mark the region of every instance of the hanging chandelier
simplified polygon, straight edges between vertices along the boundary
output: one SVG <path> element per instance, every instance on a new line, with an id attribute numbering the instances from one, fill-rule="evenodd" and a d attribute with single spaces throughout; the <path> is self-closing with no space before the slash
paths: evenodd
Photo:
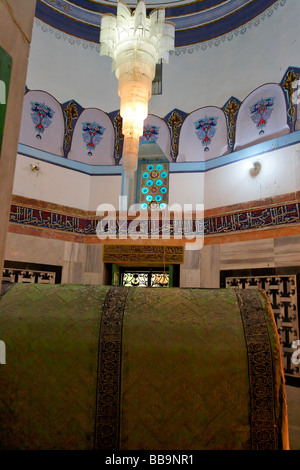
<path id="1" fill-rule="evenodd" d="M 169 51 L 174 49 L 175 25 L 165 20 L 165 9 L 154 9 L 147 18 L 146 11 L 146 6 L 143 0 L 140 0 L 133 14 L 128 6 L 121 1 L 118 2 L 117 15 L 106 14 L 102 16 L 101 23 L 100 43 L 101 43 L 100 55 L 106 55 L 112 58 L 112 67 L 118 80 L 118 93 L 120 97 L 120 114 L 122 118 L 122 132 L 124 137 L 123 146 L 123 167 L 127 178 L 132 178 L 137 168 L 139 145 L 139 140 L 143 133 L 144 121 L 148 114 L 148 105 L 152 92 L 152 82 L 155 76 L 155 67 L 161 58 L 163 62 L 168 63 L 169 57 Z"/>

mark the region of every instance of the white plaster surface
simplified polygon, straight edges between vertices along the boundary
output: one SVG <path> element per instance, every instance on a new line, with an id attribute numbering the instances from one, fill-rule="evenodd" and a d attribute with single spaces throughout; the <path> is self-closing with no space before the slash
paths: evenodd
<path id="1" fill-rule="evenodd" d="M 250 92 L 264 83 L 280 82 L 286 69 L 291 65 L 296 66 L 300 61 L 300 49 L 299 22 L 300 4 L 299 0 L 288 0 L 285 5 L 263 20 L 256 26 L 247 29 L 245 34 L 233 35 L 232 40 L 220 41 L 219 46 L 209 46 L 204 50 L 170 55 L 169 64 L 163 66 L 162 95 L 152 96 L 149 105 L 149 112 L 162 117 L 176 107 L 188 113 L 203 106 L 215 106 L 222 107 L 232 95 L 243 101 Z M 76 42 L 72 44 L 65 38 L 58 39 L 53 31 L 44 32 L 41 27 L 35 25 L 30 53 L 27 81 L 28 88 L 45 90 L 54 95 L 61 103 L 75 98 L 84 108 L 95 107 L 107 112 L 119 109 L 120 103 L 117 91 L 117 80 L 111 70 L 111 59 L 105 56 L 100 57 L 95 47 L 84 47 Z"/>

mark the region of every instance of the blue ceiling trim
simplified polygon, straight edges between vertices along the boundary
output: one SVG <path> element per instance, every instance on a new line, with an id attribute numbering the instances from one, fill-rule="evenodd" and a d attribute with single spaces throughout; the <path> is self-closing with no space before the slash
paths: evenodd
<path id="1" fill-rule="evenodd" d="M 191 15 L 183 16 L 174 18 L 170 18 L 175 25 L 175 30 L 187 29 L 201 26 L 205 24 L 211 23 L 229 15 L 235 14 L 239 9 L 252 2 L 254 0 L 231 0 L 231 2 L 224 5 L 220 5 L 212 9 L 207 10 Z"/>
<path id="2" fill-rule="evenodd" d="M 212 23 L 206 24 L 199 27 L 178 31 L 176 31 L 175 38 L 175 47 L 178 47 L 186 45 L 200 43 L 223 35 L 235 29 L 240 27 L 262 13 L 272 5 L 275 3 L 274 0 L 266 0 L 259 2 L 254 2 L 245 6 L 233 14 L 220 19 Z"/>
<path id="3" fill-rule="evenodd" d="M 216 6 L 226 3 L 226 0 L 205 0 L 201 1 L 198 1 L 184 6 L 182 5 L 179 6 L 165 7 L 166 17 L 168 18 L 170 17 L 183 16 L 203 11 Z M 151 12 L 151 10 L 148 11 Z"/>
<path id="4" fill-rule="evenodd" d="M 52 26 L 57 29 L 66 33 L 80 38 L 84 40 L 91 41 L 99 44 L 100 28 L 75 20 L 70 17 L 66 16 L 54 9 L 50 8 L 45 4 L 37 1 L 36 7 L 35 16 L 39 19 L 47 24 Z"/>
<path id="5" fill-rule="evenodd" d="M 181 47 L 206 41 L 223 35 L 235 29 L 240 27 L 260 14 L 274 4 L 278 0 L 254 0 L 232 13 L 217 20 L 200 26 L 187 29 L 177 30 L 175 36 L 175 47 Z M 38 1 L 36 7 L 36 17 L 42 21 L 70 35 L 92 42 L 99 43 L 99 38 L 100 34 L 99 27 L 82 22 L 71 17 L 55 9 L 48 6 L 44 3 Z M 87 4 L 93 4 L 85 0 L 75 0 L 74 4 L 87 8 Z M 94 11 L 104 12 L 104 5 L 97 4 L 93 3 Z M 208 0 L 200 3 L 212 6 L 213 2 Z M 181 8 L 186 13 L 187 8 L 193 4 Z M 213 3 L 218 4 L 223 3 L 218 1 Z M 113 8 L 109 7 L 110 13 Z"/>
<path id="6" fill-rule="evenodd" d="M 199 2 L 199 1 L 190 2 L 186 5 L 170 6 L 164 6 L 166 13 L 166 17 L 171 17 L 182 16 L 199 12 L 212 8 L 218 5 L 226 3 L 226 0 L 203 0 Z M 104 4 L 93 2 L 89 0 L 68 0 L 69 3 L 91 11 L 103 13 L 109 13 L 116 14 L 116 6 L 111 6 Z M 159 6 L 152 5 L 154 6 L 147 8 L 147 14 Z M 146 0 L 146 6 L 151 4 L 151 0 L 148 1 Z M 130 5 L 130 0 L 126 2 Z M 135 7 L 129 7 L 132 9 Z"/>
<path id="7" fill-rule="evenodd" d="M 95 2 L 92 2 L 88 0 L 67 0 L 68 2 L 69 3 L 80 7 L 86 10 L 88 10 L 101 13 L 110 13 L 115 14 L 116 12 L 116 6 L 111 6 L 103 4 L 99 4 Z M 37 3 L 40 3 L 40 0 L 37 0 Z"/>
<path id="8" fill-rule="evenodd" d="M 231 14 L 243 7 L 247 4 L 252 2 L 255 0 L 229 0 L 228 2 L 220 4 L 213 8 L 207 9 L 193 14 L 174 17 L 170 17 L 171 20 L 175 25 L 176 30 L 193 28 L 201 26 L 202 24 L 211 23 Z M 72 5 L 66 0 L 43 0 L 42 3 L 61 14 L 75 20 L 98 27 L 100 27 L 102 13 L 98 12 L 93 12 L 75 5 Z"/>

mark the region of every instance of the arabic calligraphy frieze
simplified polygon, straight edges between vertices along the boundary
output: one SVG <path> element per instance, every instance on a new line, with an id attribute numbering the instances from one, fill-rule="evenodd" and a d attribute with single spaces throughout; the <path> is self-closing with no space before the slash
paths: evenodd
<path id="1" fill-rule="evenodd" d="M 141 262 L 146 263 L 161 263 L 163 259 L 165 263 L 175 263 L 182 264 L 184 260 L 184 250 L 183 246 L 170 246 L 132 245 L 104 245 L 103 254 L 103 263 L 126 263 L 131 262 L 137 263 Z"/>
<path id="2" fill-rule="evenodd" d="M 184 221 L 180 219 L 151 219 L 140 221 L 138 224 L 136 219 L 126 220 L 120 220 L 116 217 L 109 220 L 106 216 L 104 231 L 109 235 L 112 229 L 116 235 L 121 238 L 132 233 L 138 234 L 142 238 L 157 238 L 162 237 L 187 238 L 189 234 L 200 233 L 201 229 L 204 230 L 204 236 L 224 234 L 275 227 L 300 223 L 300 202 L 249 210 L 222 216 L 213 216 L 207 217 L 202 221 L 197 219 Z M 11 223 L 40 228 L 55 230 L 87 236 L 97 234 L 97 226 L 101 218 L 87 218 L 58 213 L 12 204 L 9 219 Z"/>
<path id="3" fill-rule="evenodd" d="M 204 235 L 215 235 L 225 233 L 230 233 L 238 231 L 261 229 L 283 225 L 299 223 L 300 221 L 300 203 L 295 203 L 291 204 L 285 204 L 278 206 L 251 210 L 232 214 L 228 214 L 224 216 L 215 216 L 204 219 Z"/>
<path id="4" fill-rule="evenodd" d="M 85 235 L 90 235 L 95 234 L 96 230 L 97 221 L 91 220 L 69 215 L 56 213 L 44 210 L 29 208 L 13 204 L 11 205 L 10 222 L 24 225 L 28 225 L 36 227 L 62 231 L 71 233 L 75 233 Z"/>

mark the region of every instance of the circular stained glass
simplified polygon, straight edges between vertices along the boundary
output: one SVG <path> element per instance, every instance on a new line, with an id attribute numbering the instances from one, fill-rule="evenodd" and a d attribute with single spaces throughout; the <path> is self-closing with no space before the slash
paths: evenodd
<path id="1" fill-rule="evenodd" d="M 142 209 L 147 209 L 148 205 L 146 203 L 142 203 L 141 206 Z"/>
<path id="2" fill-rule="evenodd" d="M 160 195 L 156 195 L 155 198 L 156 201 L 158 202 L 162 200 L 162 196 Z"/>
<path id="3" fill-rule="evenodd" d="M 146 179 L 149 177 L 149 173 L 145 172 L 143 174 L 143 178 Z"/>
<path id="4" fill-rule="evenodd" d="M 161 187 L 160 192 L 164 194 L 167 192 L 167 188 L 165 187 Z"/>
<path id="5" fill-rule="evenodd" d="M 154 166 L 151 164 L 147 166 L 147 170 L 149 171 L 153 171 L 154 170 Z"/>
<path id="6" fill-rule="evenodd" d="M 166 208 L 166 204 L 164 203 L 160 203 L 159 207 L 162 209 L 165 209 Z"/>
<path id="7" fill-rule="evenodd" d="M 149 188 L 144 187 L 143 189 L 142 187 L 142 192 L 143 194 L 147 194 L 149 190 L 147 189 Z"/>
<path id="8" fill-rule="evenodd" d="M 156 179 L 156 184 L 157 186 L 161 186 L 162 184 L 162 182 L 159 178 L 157 181 Z"/>
<path id="9" fill-rule="evenodd" d="M 163 169 L 163 165 L 159 164 L 157 166 L 156 164 L 156 169 L 157 171 L 161 171 Z"/>
<path id="10" fill-rule="evenodd" d="M 146 198 L 147 201 L 150 202 L 152 201 L 153 197 L 152 195 L 147 195 Z"/>
<path id="11" fill-rule="evenodd" d="M 153 185 L 153 181 L 151 180 L 149 180 L 146 182 L 147 186 L 152 186 Z"/>
<path id="12" fill-rule="evenodd" d="M 163 171 L 161 174 L 162 179 L 163 178 L 166 178 L 167 176 L 167 172 Z"/>

